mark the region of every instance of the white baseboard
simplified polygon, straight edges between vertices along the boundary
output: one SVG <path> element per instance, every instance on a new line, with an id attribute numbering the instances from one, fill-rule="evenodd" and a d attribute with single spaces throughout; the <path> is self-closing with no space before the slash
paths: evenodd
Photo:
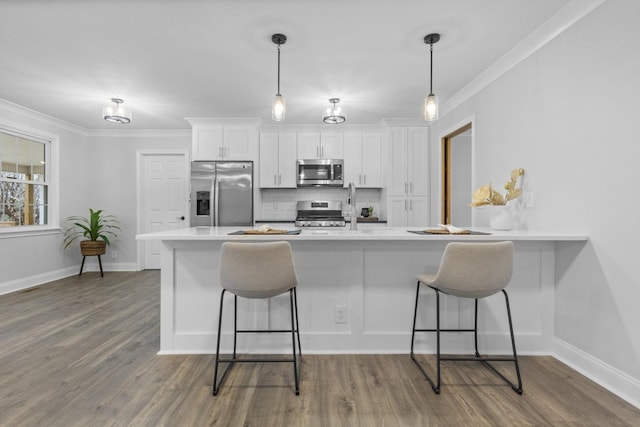
<path id="1" fill-rule="evenodd" d="M 0 283 L 0 295 L 31 288 L 49 282 L 64 278 L 76 274 L 79 270 L 79 265 L 76 267 L 69 267 L 45 273 L 30 276 L 2 283 Z"/>
<path id="2" fill-rule="evenodd" d="M 50 272 L 34 275 L 2 283 L 0 283 L 0 295 L 6 294 L 31 288 L 70 276 L 77 275 L 80 269 L 80 264 L 68 267 Z M 136 271 L 136 263 L 103 263 L 103 271 Z M 99 271 L 99 266 L 97 262 L 95 263 L 86 263 L 82 272 L 94 272 Z"/>
<path id="3" fill-rule="evenodd" d="M 554 357 L 565 364 L 608 390 L 638 408 L 640 408 L 640 380 L 632 377 L 616 368 L 611 366 L 587 353 L 558 338 L 554 338 Z"/>

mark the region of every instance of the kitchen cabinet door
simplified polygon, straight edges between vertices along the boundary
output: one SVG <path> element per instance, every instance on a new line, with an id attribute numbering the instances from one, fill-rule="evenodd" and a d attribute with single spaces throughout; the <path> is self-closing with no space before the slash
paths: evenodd
<path id="1" fill-rule="evenodd" d="M 430 225 L 428 206 L 428 201 L 426 197 L 420 197 L 416 198 L 412 198 L 408 199 L 407 226 L 412 227 L 426 227 Z"/>
<path id="2" fill-rule="evenodd" d="M 344 159 L 344 149 L 343 145 L 344 139 L 343 133 L 321 133 L 320 150 L 321 158 L 328 159 Z"/>
<path id="3" fill-rule="evenodd" d="M 344 181 L 346 189 L 349 182 L 354 182 L 357 187 L 366 188 L 382 188 L 381 142 L 380 133 L 346 133 L 344 136 L 344 171 L 345 177 Z"/>
<path id="4" fill-rule="evenodd" d="M 296 188 L 296 134 L 292 132 L 284 132 L 280 133 L 270 132 L 260 133 L 260 188 Z"/>
<path id="5" fill-rule="evenodd" d="M 362 186 L 362 133 L 348 133 L 344 135 L 344 186 L 346 189 L 351 181 L 358 187 Z"/>
<path id="6" fill-rule="evenodd" d="M 389 202 L 389 214 L 387 219 L 389 227 L 406 227 L 408 223 L 408 202 L 407 198 L 403 197 L 390 197 Z"/>
<path id="7" fill-rule="evenodd" d="M 382 187 L 382 176 L 381 153 L 381 138 L 379 133 L 362 133 L 361 154 L 361 160 L 362 186 L 368 188 L 378 188 Z"/>
<path id="8" fill-rule="evenodd" d="M 278 180 L 278 184 L 280 188 L 296 188 L 297 184 L 296 183 L 297 173 L 296 166 L 297 154 L 296 147 L 297 143 L 296 134 L 293 132 L 279 132 L 278 165 L 278 171 L 279 175 Z"/>
<path id="9" fill-rule="evenodd" d="M 223 137 L 223 127 L 221 126 L 204 129 L 193 128 L 192 137 L 192 146 L 191 161 L 199 161 L 218 160 L 222 159 L 222 151 L 224 142 Z"/>
<path id="10" fill-rule="evenodd" d="M 299 132 L 297 135 L 297 153 L 298 159 L 313 159 L 322 158 L 320 151 L 321 151 L 320 140 L 320 133 L 316 132 Z"/>
<path id="11" fill-rule="evenodd" d="M 390 147 L 389 151 L 391 166 L 391 172 L 389 182 L 389 194 L 393 196 L 406 196 L 408 193 L 408 173 L 407 160 L 408 156 L 407 137 L 407 132 L 406 128 L 391 128 L 388 135 Z"/>
<path id="12" fill-rule="evenodd" d="M 276 188 L 278 185 L 278 176 L 279 172 L 278 167 L 278 158 L 279 154 L 278 145 L 278 133 L 260 133 L 259 150 L 259 182 L 260 188 Z"/>
<path id="13" fill-rule="evenodd" d="M 407 148 L 408 196 L 427 196 L 429 192 L 428 189 L 429 180 L 428 145 L 428 128 L 409 128 L 407 134 Z"/>
<path id="14" fill-rule="evenodd" d="M 428 173 L 429 169 L 428 158 L 428 129 L 424 128 L 392 128 L 389 137 L 391 161 L 391 175 L 389 183 L 389 191 L 391 195 L 402 195 L 410 197 L 419 196 L 427 196 L 429 186 Z"/>
<path id="15" fill-rule="evenodd" d="M 403 197 L 390 197 L 389 204 L 390 208 L 387 220 L 390 227 L 427 227 L 430 223 L 428 207 L 428 201 L 426 197 L 411 198 Z"/>
<path id="16" fill-rule="evenodd" d="M 222 160 L 253 160 L 254 154 L 253 134 L 254 130 L 247 127 L 232 127 L 224 126 L 224 144 L 222 148 Z"/>

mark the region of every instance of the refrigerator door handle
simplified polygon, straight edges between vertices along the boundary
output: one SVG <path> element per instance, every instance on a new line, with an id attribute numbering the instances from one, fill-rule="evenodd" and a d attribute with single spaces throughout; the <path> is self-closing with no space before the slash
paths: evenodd
<path id="1" fill-rule="evenodd" d="M 219 181 L 216 176 L 212 183 L 212 190 L 214 193 L 213 219 L 213 224 L 210 225 L 215 226 L 219 225 Z"/>

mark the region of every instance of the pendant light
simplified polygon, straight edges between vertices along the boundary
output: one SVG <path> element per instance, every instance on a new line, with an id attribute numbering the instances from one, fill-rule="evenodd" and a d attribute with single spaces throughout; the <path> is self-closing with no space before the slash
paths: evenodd
<path id="1" fill-rule="evenodd" d="M 103 116 L 104 120 L 115 123 L 123 124 L 127 124 L 131 122 L 132 118 L 131 110 L 127 108 L 122 106 L 123 100 L 118 98 L 111 98 L 111 101 L 116 105 L 109 105 L 103 106 Z"/>
<path id="2" fill-rule="evenodd" d="M 433 79 L 433 44 L 437 43 L 440 39 L 440 34 L 436 33 L 432 33 L 425 36 L 423 42 L 430 45 L 430 90 L 428 95 L 425 99 L 424 104 L 424 119 L 427 121 L 433 121 L 438 119 L 438 97 L 434 95 L 432 87 Z"/>
<path id="3" fill-rule="evenodd" d="M 330 104 L 325 110 L 323 117 L 323 122 L 330 124 L 339 124 L 345 122 L 346 118 L 344 112 L 342 108 L 339 104 L 340 100 L 338 97 L 329 99 Z"/>
<path id="4" fill-rule="evenodd" d="M 281 34 L 272 34 L 272 42 L 277 45 L 278 58 L 277 79 L 277 93 L 272 103 L 272 119 L 275 121 L 284 121 L 285 117 L 286 109 L 285 100 L 280 93 L 280 46 L 285 43 L 287 39 L 285 35 Z"/>

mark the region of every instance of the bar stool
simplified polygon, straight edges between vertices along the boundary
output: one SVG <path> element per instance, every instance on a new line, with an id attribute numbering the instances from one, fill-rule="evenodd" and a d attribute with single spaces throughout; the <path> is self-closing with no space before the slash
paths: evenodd
<path id="1" fill-rule="evenodd" d="M 522 394 L 522 384 L 517 355 L 508 296 L 505 288 L 511 280 L 513 265 L 513 242 L 467 243 L 453 242 L 446 246 L 438 271 L 435 275 L 429 274 L 418 275 L 410 355 L 429 383 L 436 394 L 440 394 L 441 378 L 441 370 L 440 365 L 442 360 L 459 361 L 479 361 L 492 370 L 508 383 L 516 393 Z M 501 291 L 504 294 L 513 352 L 513 357 L 493 357 L 481 356 L 478 350 L 478 299 L 490 296 Z M 473 298 L 475 302 L 474 329 L 440 329 L 440 297 L 441 293 L 463 298 Z M 442 357 L 440 351 L 440 332 L 473 332 L 475 341 L 475 357 L 458 356 Z M 423 367 L 417 360 L 414 353 L 415 332 L 436 332 L 436 382 L 430 378 Z M 436 329 L 426 329 L 416 328 L 416 321 L 421 283 L 434 290 L 436 294 Z M 517 379 L 517 385 L 513 384 L 490 363 L 497 361 L 514 363 Z"/>
<path id="2" fill-rule="evenodd" d="M 253 243 L 246 243 L 226 242 L 221 245 L 220 266 L 220 284 L 222 288 L 220 300 L 218 331 L 214 374 L 213 379 L 213 396 L 217 395 L 220 387 L 230 369 L 235 363 L 280 362 L 289 362 L 293 364 L 295 387 L 295 394 L 299 396 L 299 376 L 298 357 L 302 357 L 299 337 L 296 286 L 298 281 L 294 265 L 291 247 L 287 241 L 279 242 Z M 287 292 L 289 293 L 291 317 L 291 328 L 283 330 L 241 330 L 237 328 L 237 297 L 267 299 Z M 248 358 L 238 358 L 236 351 L 237 333 L 290 333 L 292 338 L 292 358 L 282 359 Z M 220 346 L 224 296 L 227 291 L 234 295 L 234 328 L 233 353 L 231 358 L 220 358 Z M 218 382 L 218 368 L 220 363 L 228 363 L 227 367 Z M 296 339 L 298 352 L 296 355 Z"/>

